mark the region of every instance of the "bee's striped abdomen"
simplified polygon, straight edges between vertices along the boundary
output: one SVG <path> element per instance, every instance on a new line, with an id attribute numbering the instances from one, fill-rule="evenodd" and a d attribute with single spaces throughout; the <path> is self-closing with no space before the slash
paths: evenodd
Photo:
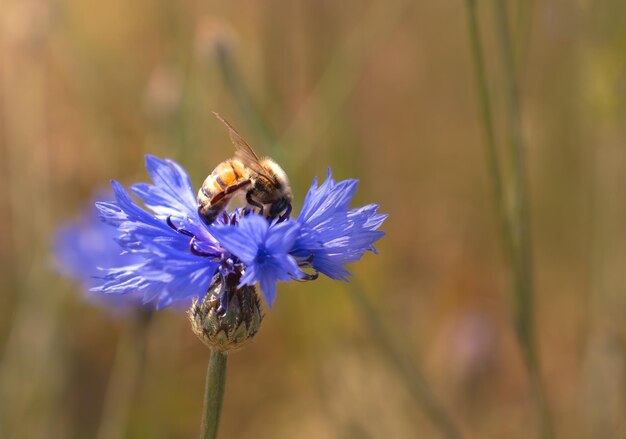
<path id="1" fill-rule="evenodd" d="M 236 191 L 240 188 L 248 184 L 248 174 L 244 166 L 238 160 L 228 160 L 219 164 L 205 180 L 199 192 L 197 197 L 200 207 L 199 211 L 208 225 L 212 223 L 226 206 Z"/>

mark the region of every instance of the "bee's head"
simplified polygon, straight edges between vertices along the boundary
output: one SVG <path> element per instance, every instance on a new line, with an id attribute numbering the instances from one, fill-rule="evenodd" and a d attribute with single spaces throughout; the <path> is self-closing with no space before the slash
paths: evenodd
<path id="1" fill-rule="evenodd" d="M 291 204 L 292 198 L 290 193 L 286 193 L 278 199 L 271 204 L 269 212 L 269 217 L 275 217 L 283 213 L 282 217 L 288 218 L 292 208 Z"/>

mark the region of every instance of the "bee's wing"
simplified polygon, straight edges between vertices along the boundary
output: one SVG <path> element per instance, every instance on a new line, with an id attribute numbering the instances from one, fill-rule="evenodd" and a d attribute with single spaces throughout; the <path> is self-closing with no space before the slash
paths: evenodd
<path id="1" fill-rule="evenodd" d="M 243 137 L 238 132 L 232 125 L 217 113 L 213 113 L 229 130 L 229 134 L 232 142 L 236 150 L 235 157 L 248 167 L 258 174 L 270 179 L 271 179 L 267 172 L 261 164 L 258 156 L 253 149 Z"/>

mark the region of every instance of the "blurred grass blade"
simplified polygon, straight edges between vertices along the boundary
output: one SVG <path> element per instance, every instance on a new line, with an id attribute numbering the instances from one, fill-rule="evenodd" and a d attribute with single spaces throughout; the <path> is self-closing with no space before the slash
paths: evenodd
<path id="1" fill-rule="evenodd" d="M 523 355 L 529 374 L 532 395 L 540 422 L 541 436 L 546 439 L 554 436 L 551 418 L 542 381 L 538 349 L 534 327 L 533 278 L 529 207 L 526 178 L 525 147 L 522 134 L 519 97 L 512 40 L 509 25 L 509 19 L 505 0 L 495 0 L 496 26 L 501 53 L 500 58 L 504 72 L 505 104 L 509 138 L 508 142 L 512 173 L 512 192 L 511 239 L 513 246 L 513 274 L 516 324 Z"/>
<path id="2" fill-rule="evenodd" d="M 477 15 L 476 0 L 466 0 L 469 36 L 474 67 L 477 93 L 479 100 L 485 143 L 485 155 L 492 188 L 494 201 L 498 217 L 500 230 L 507 257 L 511 257 L 512 246 L 509 221 L 505 204 L 503 180 L 497 148 L 491 105 L 485 68 L 484 58 Z"/>
<path id="3" fill-rule="evenodd" d="M 517 59 L 518 70 L 522 68 L 526 63 L 528 56 L 531 39 L 532 22 L 535 6 L 535 0 L 518 0 L 517 11 L 518 42 L 517 47 L 518 47 L 516 61 Z"/>
<path id="4" fill-rule="evenodd" d="M 541 378 L 534 323 L 532 256 L 529 225 L 528 199 L 525 178 L 525 161 L 513 48 L 508 22 L 508 16 L 505 3 L 501 0 L 495 0 L 496 24 L 505 79 L 506 116 L 508 128 L 508 157 L 512 176 L 509 182 L 510 190 L 505 189 L 498 158 L 490 102 L 487 85 L 475 0 L 466 0 L 468 21 L 469 36 L 475 69 L 477 91 L 481 108 L 481 115 L 485 136 L 487 163 L 491 177 L 503 243 L 507 260 L 510 266 L 515 325 L 526 368 L 529 375 L 531 391 L 540 426 L 541 436 L 545 438 L 553 437 L 552 423 Z M 507 193 L 511 194 L 511 213 L 507 211 L 507 201 L 505 197 Z"/>
<path id="5" fill-rule="evenodd" d="M 370 332 L 385 355 L 386 359 L 404 381 L 411 396 L 421 407 L 444 437 L 451 439 L 461 437 L 456 425 L 436 399 L 429 387 L 426 379 L 417 364 L 411 361 L 391 335 L 374 307 L 356 281 L 352 280 L 347 285 L 350 296 L 357 306 L 357 310 L 367 325 Z"/>
<path id="6" fill-rule="evenodd" d="M 3 1 L 0 25 L 0 138 L 0 153 L 2 165 L 0 172 L 2 215 L 5 220 L 0 241 L 10 258 L 4 259 L 3 293 L 12 297 L 11 324 L 6 326 L 7 333 L 1 334 L 4 345 L 0 357 L 0 438 L 63 436 L 62 399 L 65 376 L 65 361 L 61 337 L 63 313 L 69 296 L 50 274 L 47 244 L 57 206 L 52 162 L 57 153 L 51 146 L 51 121 L 49 109 L 53 103 L 50 85 L 50 46 L 43 37 L 50 33 L 49 21 L 42 17 L 55 16 L 54 4 L 14 1 Z"/>
<path id="7" fill-rule="evenodd" d="M 120 439 L 126 437 L 128 428 L 128 420 L 130 412 L 140 390 L 145 368 L 145 361 L 149 330 L 152 319 L 152 313 L 140 309 L 134 317 L 131 328 L 125 331 L 118 343 L 113 366 L 106 391 L 101 420 L 97 435 L 97 439 Z"/>
<path id="8" fill-rule="evenodd" d="M 239 71 L 236 66 L 231 53 L 229 44 L 218 41 L 215 46 L 217 62 L 225 84 L 247 126 L 254 132 L 256 137 L 269 152 L 270 155 L 280 162 L 282 157 L 277 136 L 263 118 L 258 117 L 259 112 Z"/>
<path id="9" fill-rule="evenodd" d="M 335 121 L 339 111 L 348 99 L 356 85 L 362 66 L 366 61 L 372 47 L 393 30 L 415 4 L 409 0 L 399 0 L 395 2 L 375 2 L 362 14 L 346 37 L 337 46 L 328 63 L 310 91 L 294 114 L 287 128 L 279 137 L 260 113 L 232 57 L 231 45 L 220 41 L 217 45 L 217 62 L 226 86 L 248 127 L 260 141 L 269 146 L 268 154 L 280 162 L 286 158 L 295 158 L 300 162 L 307 160 L 315 147 L 314 137 L 310 133 L 323 133 Z M 298 138 L 298 149 L 291 151 L 285 150 L 281 145 L 290 143 Z"/>

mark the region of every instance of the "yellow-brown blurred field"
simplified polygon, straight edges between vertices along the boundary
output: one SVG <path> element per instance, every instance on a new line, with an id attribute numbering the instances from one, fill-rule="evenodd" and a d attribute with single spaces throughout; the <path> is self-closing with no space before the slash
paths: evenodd
<path id="1" fill-rule="evenodd" d="M 196 189 L 216 164 L 233 154 L 226 131 L 211 113 L 216 110 L 237 126 L 258 150 L 279 160 L 291 178 L 297 212 L 313 178 L 324 177 L 330 165 L 336 178 L 359 178 L 357 204 L 378 203 L 388 216 L 377 256 L 369 254 L 349 269 L 405 355 L 421 368 L 433 393 L 467 438 L 525 438 L 539 436 L 526 372 L 515 333 L 509 281 L 485 159 L 485 149 L 469 41 L 465 1 L 354 0 L 166 1 L 5 0 L 0 8 L 0 366 L 0 438 L 89 438 L 97 435 L 117 343 L 129 329 L 129 321 L 86 303 L 79 285 L 54 273 L 50 250 L 55 228 L 79 213 L 96 191 L 115 179 L 125 184 L 146 180 L 144 154 L 173 158 L 188 170 Z M 530 197 L 537 334 L 543 378 L 557 438 L 622 438 L 626 437 L 626 5 L 622 0 L 507 1 L 516 54 Z M 224 438 L 429 438 L 440 434 L 384 355 L 344 283 L 322 278 L 316 282 L 279 284 L 278 296 L 254 343 L 230 357 L 220 436 Z M 168 309 L 157 313 L 150 326 L 141 390 L 130 408 L 126 438 L 192 438 L 199 434 L 208 350 L 192 333 L 183 310 Z M 502 82 L 493 1 L 479 2 L 479 16 L 498 144 L 507 141 Z"/>

